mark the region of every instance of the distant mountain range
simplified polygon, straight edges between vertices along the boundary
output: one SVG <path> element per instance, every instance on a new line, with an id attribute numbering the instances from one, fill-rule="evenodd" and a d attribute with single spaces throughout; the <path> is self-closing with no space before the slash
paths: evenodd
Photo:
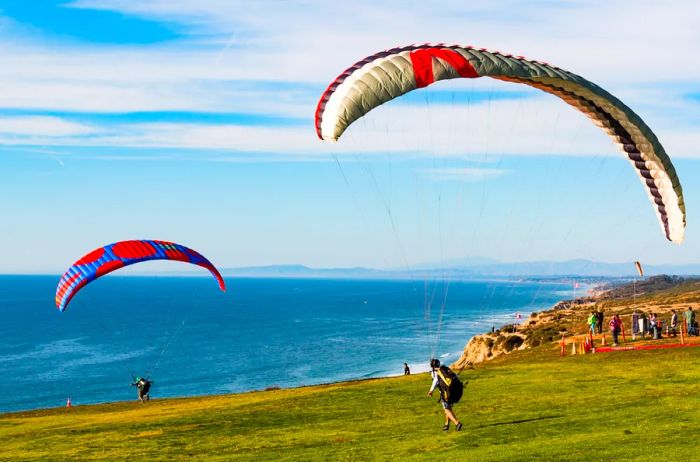
<path id="1" fill-rule="evenodd" d="M 228 276 L 251 277 L 353 278 L 383 279 L 388 278 L 444 278 L 467 279 L 488 277 L 509 278 L 554 277 L 610 277 L 623 278 L 637 275 L 633 262 L 623 263 L 607 263 L 581 259 L 564 261 L 506 262 L 501 262 L 486 258 L 473 258 L 447 261 L 442 264 L 434 264 L 418 265 L 406 268 L 374 269 L 361 267 L 343 268 L 312 268 L 302 265 L 280 265 L 234 268 L 223 268 L 222 273 Z M 700 275 L 700 264 L 687 264 L 685 265 L 644 265 L 645 275 L 671 274 L 676 275 Z"/>

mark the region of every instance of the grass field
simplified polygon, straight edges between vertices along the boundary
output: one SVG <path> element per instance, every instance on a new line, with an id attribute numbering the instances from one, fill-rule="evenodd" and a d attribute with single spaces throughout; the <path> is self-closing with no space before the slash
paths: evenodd
<path id="1" fill-rule="evenodd" d="M 454 409 L 465 425 L 461 432 L 442 432 L 443 414 L 435 399 L 425 396 L 430 382 L 428 374 L 312 387 L 199 398 L 154 400 L 144 405 L 134 402 L 35 411 L 0 415 L 0 460 L 42 459 L 47 460 L 171 460 L 176 459 L 215 460 L 423 460 L 454 457 L 458 460 L 583 460 L 695 460 L 699 448 L 700 420 L 696 417 L 700 407 L 700 348 L 622 352 L 560 358 L 549 346 L 518 352 L 461 374 L 470 381 L 462 401 Z"/>

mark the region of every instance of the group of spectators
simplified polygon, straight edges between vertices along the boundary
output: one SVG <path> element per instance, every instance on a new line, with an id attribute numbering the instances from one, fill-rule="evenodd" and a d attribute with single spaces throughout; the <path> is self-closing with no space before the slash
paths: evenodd
<path id="1" fill-rule="evenodd" d="M 661 339 L 664 323 L 660 317 L 655 313 L 651 313 L 647 316 L 645 312 L 639 312 L 635 309 L 631 316 L 633 340 L 638 335 L 644 339 L 646 335 L 653 339 Z M 700 335 L 700 331 L 692 306 L 683 312 L 683 326 L 679 326 L 679 317 L 674 308 L 670 311 L 671 316 L 668 320 L 666 326 L 667 335 L 675 337 L 681 328 L 685 329 L 686 335 Z M 604 318 L 603 312 L 599 310 L 591 312 L 587 322 L 590 330 L 591 335 L 601 334 Z M 613 339 L 613 346 L 617 346 L 620 333 L 624 333 L 624 327 L 618 314 L 614 314 L 609 321 L 610 332 Z"/>
<path id="2" fill-rule="evenodd" d="M 595 335 L 596 333 L 601 334 L 602 332 L 604 317 L 603 312 L 599 310 L 600 311 L 591 311 L 591 315 L 588 319 L 588 324 L 592 335 Z"/>
<path id="3" fill-rule="evenodd" d="M 647 318 L 647 313 L 634 311 L 632 314 L 632 320 L 633 336 L 640 335 L 643 340 L 647 334 L 653 339 L 660 339 L 664 323 L 657 314 L 652 312 Z M 671 317 L 667 324 L 667 333 L 672 336 L 676 336 L 678 325 L 678 316 L 675 310 L 671 310 Z"/>
<path id="4" fill-rule="evenodd" d="M 601 334 L 604 320 L 604 316 L 602 310 L 591 311 L 587 322 L 589 327 L 591 336 L 595 335 L 596 333 Z M 618 314 L 614 314 L 609 322 L 610 331 L 613 338 L 613 346 L 617 346 L 618 342 L 618 337 L 624 329 L 622 322 Z"/>

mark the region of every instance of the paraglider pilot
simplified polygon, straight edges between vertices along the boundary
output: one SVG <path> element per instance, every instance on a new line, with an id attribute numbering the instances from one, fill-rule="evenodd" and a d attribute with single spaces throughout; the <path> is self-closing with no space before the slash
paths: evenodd
<path id="1" fill-rule="evenodd" d="M 440 401 L 445 413 L 445 423 L 443 427 L 445 431 L 449 430 L 450 422 L 454 423 L 457 431 L 461 430 L 462 424 L 456 417 L 452 409 L 453 405 L 460 400 L 462 393 L 462 385 L 457 376 L 447 366 L 441 366 L 439 359 L 432 359 L 430 363 L 431 370 L 432 384 L 430 389 L 427 394 L 431 397 L 434 390 L 439 387 L 440 391 Z"/>
<path id="2" fill-rule="evenodd" d="M 146 378 L 136 377 L 134 382 L 130 386 L 136 386 L 138 391 L 138 398 L 142 403 L 149 400 L 150 398 L 149 394 L 150 388 L 153 382 Z"/>

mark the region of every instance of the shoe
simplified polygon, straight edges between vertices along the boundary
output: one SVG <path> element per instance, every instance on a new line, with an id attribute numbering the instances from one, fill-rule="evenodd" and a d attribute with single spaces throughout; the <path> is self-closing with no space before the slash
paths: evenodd
<path id="1" fill-rule="evenodd" d="M 443 426 L 442 429 L 444 431 L 448 431 L 449 429 L 449 424 L 447 424 Z"/>
<path id="2" fill-rule="evenodd" d="M 462 427 L 462 423 L 460 421 L 456 426 L 456 431 L 460 431 Z"/>

